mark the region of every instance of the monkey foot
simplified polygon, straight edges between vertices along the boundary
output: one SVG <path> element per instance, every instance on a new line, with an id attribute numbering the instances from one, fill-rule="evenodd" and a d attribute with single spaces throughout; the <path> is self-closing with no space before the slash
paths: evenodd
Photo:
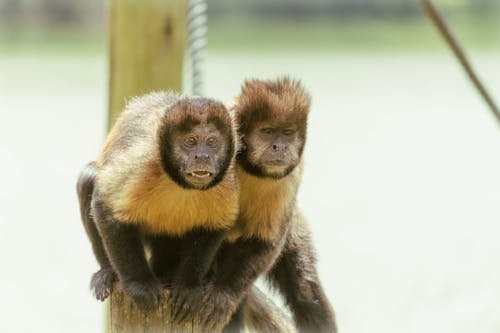
<path id="1" fill-rule="evenodd" d="M 97 300 L 103 301 L 111 295 L 113 284 L 116 280 L 116 275 L 111 268 L 104 268 L 93 274 L 91 281 L 90 287 L 94 294 Z"/>

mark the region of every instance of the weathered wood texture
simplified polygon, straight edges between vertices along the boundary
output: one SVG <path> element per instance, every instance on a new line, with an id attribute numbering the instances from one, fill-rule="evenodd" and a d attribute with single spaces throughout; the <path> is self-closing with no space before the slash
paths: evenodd
<path id="1" fill-rule="evenodd" d="M 118 115 L 122 110 L 128 98 L 157 90 L 173 89 L 180 92 L 182 88 L 182 66 L 186 37 L 186 15 L 187 5 L 186 0 L 107 0 L 108 17 L 109 89 L 109 103 L 108 130 L 112 126 Z M 161 307 L 154 312 L 147 314 L 138 309 L 117 285 L 108 303 L 107 331 L 115 333 L 122 332 L 169 332 L 173 333 L 190 332 L 198 332 L 191 324 L 184 327 L 175 327 L 170 324 L 168 308 L 163 299 Z"/>
<path id="2" fill-rule="evenodd" d="M 180 92 L 182 88 L 182 68 L 186 36 L 186 13 L 187 7 L 186 0 L 108 0 L 108 25 L 109 43 L 108 47 L 109 57 L 109 109 L 108 128 L 110 128 L 119 113 L 123 108 L 128 98 L 157 90 L 173 89 Z"/>
<path id="3" fill-rule="evenodd" d="M 155 311 L 146 313 L 140 310 L 126 294 L 122 290 L 117 282 L 109 301 L 109 309 L 108 332 L 113 333 L 168 333 L 202 333 L 203 331 L 199 326 L 194 323 L 188 323 L 184 325 L 175 325 L 171 323 L 169 307 L 163 296 L 161 304 Z M 218 331 L 222 330 L 222 326 Z"/>

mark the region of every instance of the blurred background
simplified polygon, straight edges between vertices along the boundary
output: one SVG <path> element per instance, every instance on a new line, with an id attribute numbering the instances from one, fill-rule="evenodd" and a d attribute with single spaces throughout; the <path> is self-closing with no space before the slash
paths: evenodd
<path id="1" fill-rule="evenodd" d="M 312 94 L 313 102 L 306 153 L 306 165 L 299 201 L 311 223 L 319 261 L 320 275 L 337 315 L 341 333 L 377 332 L 500 333 L 500 131 L 497 123 L 432 25 L 415 1 L 401 0 L 210 0 L 206 87 L 207 95 L 226 100 L 236 95 L 244 78 L 272 78 L 285 73 L 301 79 Z M 104 305 L 94 300 L 88 289 L 90 275 L 98 269 L 80 221 L 75 186 L 79 169 L 88 161 L 94 159 L 105 137 L 107 104 L 106 3 L 98 0 L 0 0 L 0 262 L 1 310 L 0 332 L 100 332 L 104 326 Z M 435 0 L 496 100 L 500 102 L 500 0 Z"/>

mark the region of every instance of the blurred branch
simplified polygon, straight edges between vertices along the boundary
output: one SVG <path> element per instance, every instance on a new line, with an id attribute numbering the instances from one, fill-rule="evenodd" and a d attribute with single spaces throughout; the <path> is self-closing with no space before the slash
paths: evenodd
<path id="1" fill-rule="evenodd" d="M 421 5 L 426 14 L 427 14 L 438 29 L 450 48 L 451 48 L 454 54 L 457 58 L 470 79 L 488 105 L 499 123 L 500 125 L 500 110 L 472 67 L 463 50 L 459 43 L 452 33 L 450 28 L 447 25 L 444 19 L 432 3 L 431 0 L 420 0 Z"/>

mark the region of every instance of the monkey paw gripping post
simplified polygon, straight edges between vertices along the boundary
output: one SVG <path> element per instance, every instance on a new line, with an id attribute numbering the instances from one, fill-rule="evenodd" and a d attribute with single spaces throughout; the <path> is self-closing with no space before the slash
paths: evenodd
<path id="1" fill-rule="evenodd" d="M 130 333 L 134 332 L 153 333 L 202 333 L 203 331 L 200 326 L 193 322 L 189 322 L 182 325 L 177 324 L 173 324 L 170 318 L 170 309 L 166 299 L 166 291 L 160 301 L 160 304 L 156 310 L 147 312 L 141 311 L 116 283 L 112 294 L 109 301 L 108 333 Z M 222 331 L 222 326 L 216 331 Z"/>

